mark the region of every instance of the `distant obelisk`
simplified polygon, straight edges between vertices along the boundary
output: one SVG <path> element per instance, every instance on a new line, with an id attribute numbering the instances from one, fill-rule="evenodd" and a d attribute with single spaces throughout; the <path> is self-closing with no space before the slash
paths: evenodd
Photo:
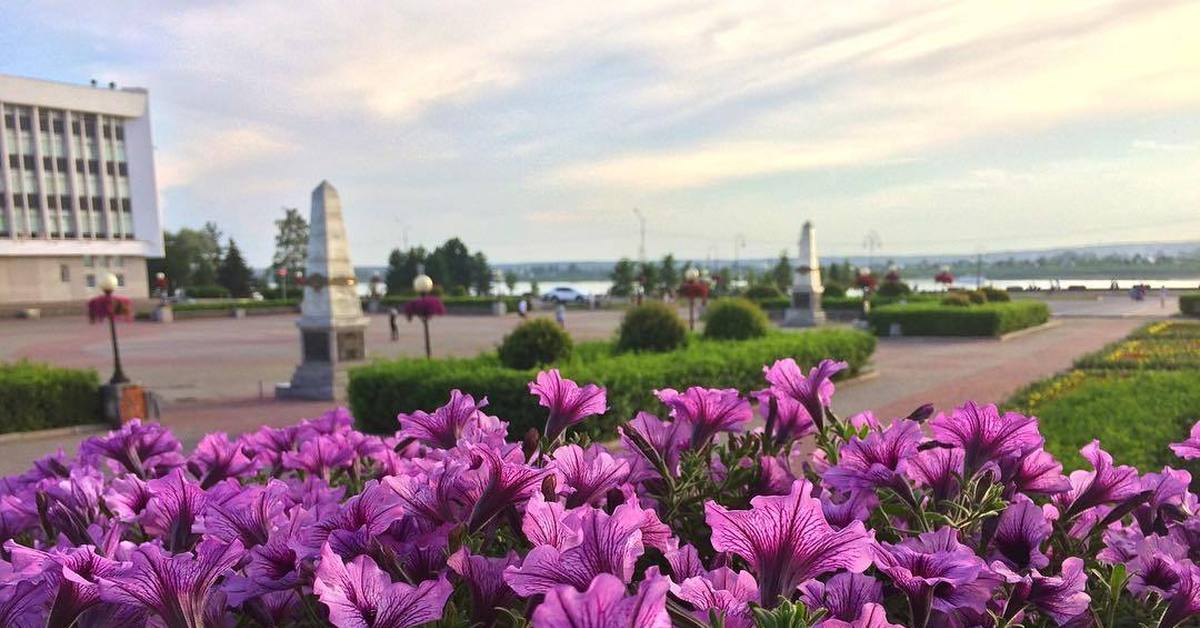
<path id="1" fill-rule="evenodd" d="M 795 271 L 791 295 L 791 306 L 785 312 L 784 326 L 803 327 L 819 325 L 825 322 L 825 314 L 821 305 L 821 298 L 823 291 L 820 275 L 820 264 L 815 241 L 815 230 L 810 220 L 803 225 L 799 241 L 799 255 Z"/>
<path id="2" fill-rule="evenodd" d="M 302 362 L 296 369 L 290 382 L 276 385 L 276 397 L 281 398 L 333 400 L 344 387 L 346 375 L 341 363 L 365 359 L 364 332 L 369 320 L 364 317 L 356 288 L 356 280 L 350 259 L 340 200 L 336 189 L 325 180 L 313 192 L 310 218 L 304 294 L 301 306 L 301 316 L 297 322 L 301 334 Z"/>

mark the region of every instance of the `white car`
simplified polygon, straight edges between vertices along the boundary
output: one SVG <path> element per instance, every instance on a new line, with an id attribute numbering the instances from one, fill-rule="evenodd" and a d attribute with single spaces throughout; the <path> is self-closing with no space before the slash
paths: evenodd
<path id="1" fill-rule="evenodd" d="M 573 288 L 560 286 L 552 289 L 541 297 L 544 302 L 563 303 L 573 302 L 582 303 L 589 299 L 587 295 Z"/>

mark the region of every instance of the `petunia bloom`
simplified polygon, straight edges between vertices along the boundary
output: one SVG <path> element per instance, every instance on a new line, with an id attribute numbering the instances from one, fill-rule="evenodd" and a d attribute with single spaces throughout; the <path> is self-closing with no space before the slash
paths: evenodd
<path id="1" fill-rule="evenodd" d="M 488 619 L 494 617 L 496 607 L 506 607 L 516 596 L 504 579 L 505 568 L 520 564 L 520 559 L 514 550 L 503 557 L 490 557 L 471 554 L 464 546 L 447 559 L 448 566 L 466 582 L 471 593 L 472 603 L 472 616 L 477 622 L 486 623 Z"/>
<path id="2" fill-rule="evenodd" d="M 829 618 L 852 622 L 858 619 L 865 604 L 882 602 L 882 586 L 874 577 L 846 572 L 837 574 L 824 583 L 817 580 L 811 580 L 800 585 L 801 601 L 811 610 L 822 608 L 827 610 Z"/>
<path id="3" fill-rule="evenodd" d="M 464 394 L 456 388 L 450 392 L 449 402 L 430 413 L 418 410 L 410 414 L 400 413 L 398 418 L 401 428 L 397 435 L 401 438 L 412 438 L 431 447 L 449 449 L 455 446 L 467 425 L 476 419 L 481 414 L 481 409 L 489 403 L 485 397 L 478 402 L 470 395 Z"/>
<path id="4" fill-rule="evenodd" d="M 631 471 L 630 481 L 640 482 L 657 478 L 661 473 L 656 467 L 659 462 L 665 467 L 665 471 L 673 477 L 678 475 L 681 456 L 690 441 L 690 427 L 680 422 L 664 421 L 647 412 L 639 412 L 633 420 L 620 427 L 621 438 L 624 449 L 634 455 L 640 464 Z M 636 441 L 644 442 L 649 449 L 645 452 L 637 446 Z"/>
<path id="5" fill-rule="evenodd" d="M 355 454 L 349 443 L 337 434 L 321 435 L 302 441 L 298 452 L 285 452 L 282 456 L 282 464 L 286 469 L 302 470 L 328 481 L 335 470 L 352 466 Z"/>
<path id="6" fill-rule="evenodd" d="M 645 522 L 643 511 L 635 509 L 619 508 L 610 515 L 599 509 L 585 506 L 576 511 L 579 543 L 562 550 L 552 545 L 537 545 L 527 554 L 519 567 L 511 566 L 506 569 L 505 579 L 518 595 L 525 597 L 548 592 L 561 585 L 569 585 L 581 591 L 586 590 L 595 577 L 604 573 L 612 574 L 625 583 L 632 579 L 634 564 L 644 551 L 641 529 Z"/>
<path id="7" fill-rule="evenodd" d="M 1100 448 L 1099 440 L 1094 440 L 1081 449 L 1081 454 L 1094 466 L 1092 471 L 1077 470 L 1072 472 L 1069 477 L 1072 488 L 1069 492 L 1055 496 L 1055 502 L 1063 513 L 1062 517 L 1063 521 L 1069 521 L 1085 511 L 1097 506 L 1119 502 L 1138 494 L 1140 487 L 1140 479 L 1135 468 L 1127 466 L 1114 466 L 1112 456 Z"/>
<path id="8" fill-rule="evenodd" d="M 764 605 L 773 606 L 780 595 L 789 596 L 801 582 L 842 568 L 859 574 L 871 564 L 872 536 L 858 520 L 837 531 L 825 521 L 820 501 L 811 496 L 812 485 L 805 481 L 797 481 L 787 496 L 758 496 L 751 499 L 751 510 L 730 511 L 711 500 L 705 503 L 706 521 L 712 530 L 712 543 L 715 550 L 732 553 L 742 557 L 751 565 L 759 581 L 760 599 Z"/>
<path id="9" fill-rule="evenodd" d="M 78 618 L 84 626 L 87 622 L 87 614 L 101 604 L 98 579 L 113 576 L 121 570 L 122 564 L 97 554 L 95 548 L 88 546 L 46 552 L 11 544 L 7 546 L 12 556 L 13 567 L 19 572 L 42 578 L 41 586 L 53 596 L 45 626 L 71 626 Z"/>
<path id="10" fill-rule="evenodd" d="M 981 406 L 973 402 L 968 402 L 948 414 L 940 414 L 929 423 L 936 440 L 964 449 L 965 475 L 970 476 L 983 467 L 986 463 L 1018 458 L 1042 446 L 1043 439 L 1038 430 L 1036 419 L 1011 412 L 1000 414 L 995 405 Z"/>
<path id="11" fill-rule="evenodd" d="M 480 530 L 505 508 L 525 502 L 541 483 L 547 471 L 529 466 L 523 463 L 504 460 L 495 450 L 485 446 L 472 447 L 472 452 L 480 458 L 485 468 L 481 468 L 476 476 L 476 481 L 466 489 L 466 501 L 473 505 L 467 520 L 468 528 L 472 531 Z"/>
<path id="12" fill-rule="evenodd" d="M 1062 473 L 1063 467 L 1051 454 L 1043 449 L 1038 448 L 1025 455 L 1016 466 L 1015 471 L 1008 480 L 1010 489 L 1008 493 L 1017 493 L 1051 495 L 1067 492 L 1071 487 L 1070 481 Z"/>
<path id="13" fill-rule="evenodd" d="M 835 388 L 831 377 L 850 366 L 846 362 L 823 360 L 805 376 L 793 358 L 787 358 L 775 362 L 771 367 L 764 367 L 764 375 L 771 387 L 781 395 L 796 401 L 803 405 L 809 416 L 815 423 L 818 430 L 822 429 L 826 409 L 830 406 Z"/>
<path id="14" fill-rule="evenodd" d="M 323 548 L 312 590 L 329 610 L 329 621 L 338 628 L 404 628 L 438 620 L 441 616 L 447 600 L 453 591 L 453 587 L 444 577 L 424 581 L 415 586 L 404 583 L 393 583 L 388 575 L 369 557 L 361 556 L 346 564 L 327 545 Z"/>
<path id="15" fill-rule="evenodd" d="M 736 572 L 728 568 L 722 567 L 683 580 L 678 586 L 678 597 L 687 602 L 695 609 L 695 615 L 702 620 L 707 620 L 709 613 L 715 611 L 722 617 L 722 624 L 727 628 L 747 628 L 754 625 L 750 604 L 760 599 L 757 583 L 753 575 L 746 571 Z"/>
<path id="16" fill-rule="evenodd" d="M 961 488 L 961 480 L 964 462 L 964 451 L 959 448 L 936 447 L 919 452 L 907 461 L 906 472 L 908 477 L 917 483 L 928 488 L 935 503 L 952 499 L 957 496 Z"/>
<path id="17" fill-rule="evenodd" d="M 1159 623 L 1159 628 L 1171 628 L 1182 624 L 1188 619 L 1200 616 L 1200 567 L 1190 562 L 1183 564 L 1179 574 L 1179 582 L 1169 600 L 1168 606 Z"/>
<path id="18" fill-rule="evenodd" d="M 91 437 L 80 444 L 80 458 L 91 463 L 107 458 L 115 473 L 128 472 L 147 479 L 164 475 L 172 469 L 184 464 L 184 459 L 180 453 L 182 446 L 168 430 L 156 423 L 143 423 L 136 418 L 122 425 L 120 430 L 110 431 L 107 435 Z"/>
<path id="19" fill-rule="evenodd" d="M 962 606 L 978 612 L 984 612 L 993 587 L 989 580 L 979 581 L 986 571 L 985 563 L 967 546 L 958 542 L 956 529 L 944 527 L 934 532 L 921 533 L 918 537 L 907 539 L 898 544 L 880 543 L 876 546 L 875 564 L 908 599 L 913 622 L 917 625 L 924 625 L 934 610 L 949 614 Z"/>
<path id="20" fill-rule="evenodd" d="M 1001 563 L 994 564 L 998 574 L 1013 585 L 1003 615 L 1006 620 L 1013 620 L 1026 604 L 1031 605 L 1059 626 L 1074 624 L 1079 617 L 1087 612 L 1091 599 L 1085 591 L 1087 578 L 1083 560 L 1077 557 L 1070 557 L 1063 560 L 1061 576 L 1043 576 L 1035 569 L 1027 576 L 1018 576 Z"/>
<path id="21" fill-rule="evenodd" d="M 536 628 L 668 628 L 672 625 L 666 609 L 666 598 L 669 582 L 661 577 L 645 580 L 641 584 L 636 595 L 629 595 L 622 580 L 609 574 L 599 574 L 583 592 L 567 586 L 561 586 L 547 592 L 545 601 L 534 610 L 532 625 Z"/>
<path id="22" fill-rule="evenodd" d="M 839 619 L 830 619 L 820 624 L 822 628 L 905 628 L 901 625 L 888 622 L 885 608 L 877 603 L 867 603 L 861 608 L 858 617 L 852 621 L 846 621 Z"/>
<path id="23" fill-rule="evenodd" d="M 1178 443 L 1173 443 L 1169 445 L 1170 449 L 1178 456 L 1183 459 L 1188 460 L 1200 459 L 1200 420 L 1192 426 L 1188 439 Z"/>
<path id="24" fill-rule="evenodd" d="M 855 435 L 841 448 L 838 463 L 823 474 L 821 482 L 844 492 L 882 488 L 902 489 L 908 460 L 915 455 L 921 440 L 920 426 L 915 422 L 902 419 L 892 424 L 881 432 L 873 431 L 864 440 Z"/>
<path id="25" fill-rule="evenodd" d="M 993 550 L 992 559 L 1001 561 L 1014 570 L 1042 569 L 1049 564 L 1049 560 L 1041 551 L 1041 545 L 1052 535 L 1052 527 L 1043 514 L 1042 508 L 1023 496 L 1012 503 L 999 515 L 991 542 Z"/>
<path id="26" fill-rule="evenodd" d="M 51 589 L 39 580 L 19 580 L 0 585 L 0 625 L 10 628 L 44 628 Z"/>
<path id="27" fill-rule="evenodd" d="M 215 432 L 206 435 L 201 439 L 192 455 L 188 459 L 187 468 L 200 482 L 200 488 L 207 489 L 226 478 L 239 478 L 247 474 L 253 474 L 256 468 L 256 462 L 246 455 L 240 442 L 231 442 L 224 432 Z"/>
<path id="28" fill-rule="evenodd" d="M 708 389 L 700 387 L 691 387 L 682 393 L 670 388 L 656 391 L 658 398 L 671 409 L 671 415 L 674 420 L 689 425 L 691 433 L 691 447 L 696 450 L 711 442 L 719 432 L 737 432 L 754 416 L 749 402 L 742 398 L 736 389 Z"/>
<path id="29" fill-rule="evenodd" d="M 159 536 L 168 550 L 175 552 L 190 549 L 199 536 L 193 532 L 193 528 L 207 501 L 207 495 L 196 484 L 185 477 L 181 469 L 176 469 L 165 477 L 152 480 L 147 483 L 147 489 L 151 496 L 148 502 L 143 522 L 146 531 Z"/>
<path id="30" fill-rule="evenodd" d="M 549 409 L 549 413 L 543 434 L 547 442 L 553 443 L 566 428 L 582 421 L 590 416 L 604 413 L 607 409 L 606 393 L 604 389 L 592 384 L 581 387 L 572 380 L 562 378 L 558 368 L 540 372 L 529 386 L 530 392 L 538 397 L 540 405 Z"/>
<path id="31" fill-rule="evenodd" d="M 100 578 L 101 600 L 140 607 L 158 616 L 167 628 L 202 628 L 208 625 L 205 616 L 218 579 L 224 575 L 243 557 L 244 550 L 239 541 L 228 544 L 215 540 L 204 540 L 197 546 L 194 555 L 187 553 L 171 555 L 153 544 L 144 544 L 133 553 L 131 566 L 110 578 Z"/>
<path id="32" fill-rule="evenodd" d="M 558 486 L 567 493 L 566 507 L 572 508 L 585 504 L 598 505 L 609 490 L 616 488 L 627 480 L 630 470 L 628 461 L 615 459 L 602 445 L 594 444 L 586 450 L 577 445 L 560 446 L 551 454 L 552 460 L 550 467 L 559 481 Z"/>

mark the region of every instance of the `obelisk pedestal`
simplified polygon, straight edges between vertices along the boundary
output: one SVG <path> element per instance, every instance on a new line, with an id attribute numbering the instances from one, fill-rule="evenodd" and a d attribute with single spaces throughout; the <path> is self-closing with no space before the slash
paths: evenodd
<path id="1" fill-rule="evenodd" d="M 798 266 L 795 271 L 791 295 L 791 306 L 786 310 L 783 325 L 791 327 L 808 327 L 823 324 L 826 319 L 821 303 L 823 291 L 820 275 L 820 264 L 816 249 L 815 234 L 811 221 L 806 221 L 803 226 L 799 242 Z"/>
<path id="2" fill-rule="evenodd" d="M 365 359 L 365 343 L 364 334 L 368 321 L 363 315 L 357 292 L 354 271 L 350 260 L 340 201 L 336 189 L 324 180 L 313 192 L 303 300 L 301 306 L 301 316 L 297 323 L 301 336 L 302 362 L 296 369 L 290 382 L 277 384 L 276 398 L 334 400 L 345 387 L 346 375 L 342 364 Z"/>

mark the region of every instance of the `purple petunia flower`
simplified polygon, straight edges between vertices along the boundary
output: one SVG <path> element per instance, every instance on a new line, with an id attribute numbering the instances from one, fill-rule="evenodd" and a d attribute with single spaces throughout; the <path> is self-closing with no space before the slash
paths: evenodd
<path id="1" fill-rule="evenodd" d="M 944 613 L 952 613 L 961 606 L 981 613 L 986 611 L 986 603 L 995 584 L 987 577 L 985 563 L 967 546 L 958 542 L 956 529 L 944 527 L 935 532 L 924 533 L 915 538 L 907 539 L 898 544 L 880 543 L 876 545 L 875 564 L 908 599 L 913 623 L 923 627 L 934 610 Z"/>
<path id="2" fill-rule="evenodd" d="M 299 432 L 298 426 L 290 426 L 279 428 L 264 426 L 255 432 L 245 435 L 240 439 L 243 443 L 243 451 L 249 456 L 254 457 L 263 467 L 281 468 L 283 453 L 294 451 L 296 446 Z"/>
<path id="3" fill-rule="evenodd" d="M 536 628 L 670 628 L 671 622 L 666 610 L 666 596 L 669 583 L 664 577 L 644 580 L 639 587 L 636 595 L 628 595 L 625 584 L 617 577 L 607 574 L 599 574 L 583 592 L 567 586 L 561 586 L 547 592 L 545 601 L 534 610 L 532 625 Z"/>
<path id="4" fill-rule="evenodd" d="M 993 563 L 995 571 L 1013 586 L 1003 614 L 1005 619 L 1012 620 L 1028 604 L 1060 626 L 1071 624 L 1087 611 L 1092 598 L 1085 592 L 1087 577 L 1085 573 L 1083 560 L 1077 557 L 1068 557 L 1063 561 L 1061 576 L 1043 576 L 1036 569 L 1026 576 L 1017 575 L 1002 563 Z"/>
<path id="5" fill-rule="evenodd" d="M 1011 490 L 1006 493 L 1018 493 L 1052 495 L 1070 491 L 1071 485 L 1067 477 L 1062 474 L 1063 467 L 1051 454 L 1043 449 L 1039 448 L 1027 454 L 1021 459 L 1009 481 L 1009 486 Z"/>
<path id="6" fill-rule="evenodd" d="M 821 628 L 905 628 L 901 625 L 888 622 L 885 608 L 877 603 L 867 603 L 861 608 L 858 617 L 850 622 L 839 619 L 829 619 L 820 624 Z"/>
<path id="7" fill-rule="evenodd" d="M 659 477 L 654 461 L 649 459 L 633 442 L 630 432 L 648 444 L 654 455 L 658 457 L 672 476 L 678 475 L 680 459 L 690 440 L 690 427 L 686 424 L 661 420 L 648 412 L 639 412 L 633 420 L 620 427 L 622 444 L 625 450 L 632 453 L 640 464 L 631 471 L 630 481 L 641 482 Z"/>
<path id="8" fill-rule="evenodd" d="M 128 523 L 132 523 L 140 521 L 152 495 L 146 482 L 132 474 L 116 478 L 110 482 L 104 497 L 105 502 L 111 512 L 121 521 Z"/>
<path id="9" fill-rule="evenodd" d="M 369 557 L 361 556 L 346 564 L 326 545 L 322 550 L 312 590 L 328 609 L 330 623 L 339 628 L 407 628 L 439 619 L 453 588 L 445 577 L 424 581 L 415 586 L 404 583 L 393 583 L 388 575 Z"/>
<path id="10" fill-rule="evenodd" d="M 495 608 L 507 606 L 516 596 L 504 579 L 505 568 L 520 564 L 520 559 L 516 552 L 511 550 L 505 557 L 492 557 L 473 555 L 464 546 L 447 559 L 448 566 L 466 582 L 471 592 L 472 604 L 472 616 L 474 620 L 485 624 L 495 616 Z"/>
<path id="11" fill-rule="evenodd" d="M 480 410 L 488 404 L 486 397 L 477 402 L 471 395 L 463 394 L 458 388 L 450 391 L 449 402 L 435 410 L 432 414 L 419 410 L 409 414 L 402 413 L 397 416 L 402 429 L 396 435 L 401 438 L 412 438 L 432 447 L 447 449 L 455 447 L 465 428 L 482 414 Z"/>
<path id="12" fill-rule="evenodd" d="M 816 424 L 809 411 L 802 402 L 777 389 L 768 388 L 751 392 L 759 404 L 759 410 L 766 424 L 766 435 L 777 443 L 786 443 L 812 433 L 816 431 Z"/>
<path id="13" fill-rule="evenodd" d="M 940 413 L 930 424 L 935 440 L 964 449 L 964 473 L 969 477 L 988 463 L 1018 458 L 1041 447 L 1044 441 L 1038 430 L 1036 418 L 1028 417 L 1012 412 L 1001 415 L 994 404 L 981 406 L 973 402 L 967 402 L 948 415 Z"/>
<path id="14" fill-rule="evenodd" d="M 707 389 L 700 387 L 690 387 L 683 394 L 673 389 L 658 390 L 655 394 L 664 404 L 671 408 L 671 417 L 676 421 L 690 426 L 692 449 L 698 449 L 708 444 L 720 432 L 733 432 L 740 431 L 743 424 L 749 421 L 753 416 L 749 402 L 742 398 L 736 389 Z"/>
<path id="15" fill-rule="evenodd" d="M 710 500 L 705 505 L 706 521 L 712 530 L 712 543 L 715 550 L 737 554 L 750 563 L 759 581 L 760 597 L 763 604 L 773 606 L 780 595 L 790 595 L 800 583 L 825 573 L 842 569 L 860 573 L 870 565 L 873 537 L 858 520 L 840 530 L 833 529 L 825 520 L 820 502 L 811 496 L 812 485 L 804 481 L 797 481 L 787 496 L 758 496 L 751 499 L 751 510 L 731 511 Z"/>
<path id="16" fill-rule="evenodd" d="M 634 564 L 644 551 L 641 528 L 645 523 L 644 512 L 638 509 L 619 508 L 610 515 L 599 509 L 583 506 L 575 512 L 578 529 L 579 543 L 562 550 L 552 545 L 536 545 L 525 557 L 520 567 L 511 566 L 506 569 L 505 579 L 517 594 L 524 597 L 548 592 L 560 585 L 570 585 L 581 591 L 585 590 L 596 576 L 603 573 L 612 574 L 627 583 L 632 576 Z"/>
<path id="17" fill-rule="evenodd" d="M 1094 440 L 1081 449 L 1081 454 L 1094 466 L 1092 471 L 1077 470 L 1071 473 L 1069 477 L 1072 487 L 1070 491 L 1055 496 L 1055 503 L 1063 514 L 1061 519 L 1065 522 L 1071 520 L 1085 511 L 1098 506 L 1119 502 L 1138 494 L 1140 487 L 1140 480 L 1136 469 L 1128 466 L 1113 466 L 1113 457 L 1100 448 L 1099 440 Z"/>
<path id="18" fill-rule="evenodd" d="M 890 488 L 903 491 L 904 478 L 908 460 L 916 454 L 922 437 L 920 427 L 917 423 L 909 420 L 899 420 L 881 432 L 873 431 L 864 440 L 855 435 L 841 448 L 838 464 L 825 471 L 822 477 L 823 483 L 843 492 L 881 488 Z"/>
<path id="19" fill-rule="evenodd" d="M 256 462 L 244 454 L 241 442 L 231 442 L 223 431 L 208 434 L 201 439 L 192 455 L 188 459 L 187 468 L 200 482 L 200 488 L 207 489 L 227 478 L 240 478 L 245 475 L 254 473 L 257 467 Z"/>
<path id="20" fill-rule="evenodd" d="M 1140 492 L 1150 492 L 1149 500 L 1134 509 L 1133 514 L 1140 528 L 1148 533 L 1152 531 L 1166 533 L 1165 520 L 1172 518 L 1175 513 L 1181 512 L 1192 480 L 1191 474 L 1186 471 L 1164 467 L 1161 473 L 1145 473 L 1140 480 Z"/>
<path id="21" fill-rule="evenodd" d="M 1127 585 L 1129 591 L 1140 598 L 1144 598 L 1151 593 L 1156 593 L 1165 598 L 1169 597 L 1178 586 L 1182 572 L 1185 568 L 1183 563 L 1187 557 L 1186 548 L 1166 537 L 1150 536 L 1143 539 L 1137 544 L 1134 557 L 1128 563 L 1129 581 Z"/>
<path id="22" fill-rule="evenodd" d="M 1169 445 L 1170 449 L 1179 457 L 1186 460 L 1200 459 L 1200 421 L 1192 426 L 1188 439 L 1178 443 L 1173 443 Z"/>
<path id="23" fill-rule="evenodd" d="M 102 503 L 103 479 L 98 470 L 91 468 L 74 468 L 67 479 L 49 479 L 41 482 L 35 498 L 39 506 L 43 522 L 76 545 L 89 544 L 93 542 L 89 531 L 91 526 L 102 519 L 101 507 Z"/>
<path id="24" fill-rule="evenodd" d="M 964 454 L 963 449 L 936 447 L 918 453 L 909 460 L 906 469 L 907 476 L 917 483 L 930 489 L 935 503 L 952 499 L 959 494 L 964 462 Z"/>
<path id="25" fill-rule="evenodd" d="M 0 625 L 10 628 L 43 628 L 46 620 L 47 607 L 50 602 L 50 589 L 42 580 L 21 580 L 0 585 Z"/>
<path id="26" fill-rule="evenodd" d="M 1182 568 L 1179 573 L 1179 582 L 1169 600 L 1168 606 L 1159 623 L 1159 628 L 1172 628 L 1190 619 L 1200 615 L 1200 567 L 1189 561 L 1182 564 Z"/>
<path id="27" fill-rule="evenodd" d="M 882 586 L 876 579 L 866 575 L 850 573 L 838 573 L 825 583 L 815 580 L 811 580 L 802 584 L 800 588 L 801 594 L 800 599 L 809 610 L 827 609 L 829 618 L 850 622 L 857 620 L 862 612 L 864 605 L 882 602 Z"/>
<path id="28" fill-rule="evenodd" d="M 253 485 L 242 487 L 233 480 L 227 480 L 209 490 L 200 519 L 201 528 L 206 535 L 229 542 L 239 538 L 245 548 L 249 549 L 266 542 L 271 532 L 286 521 L 285 508 L 287 504 L 288 486 L 281 481 L 273 480 L 265 486 Z"/>
<path id="29" fill-rule="evenodd" d="M 181 469 L 176 469 L 165 477 L 152 480 L 146 484 L 151 497 L 148 502 L 143 524 L 147 532 L 159 536 L 162 540 L 165 548 L 173 552 L 187 551 L 200 536 L 193 534 L 193 527 L 204 508 L 207 501 L 207 495 L 196 484 L 185 477 Z"/>
<path id="30" fill-rule="evenodd" d="M 194 556 L 189 553 L 170 555 L 157 546 L 149 543 L 141 545 L 133 554 L 131 565 L 112 577 L 100 579 L 101 600 L 140 607 L 158 616 L 167 628 L 202 628 L 208 625 L 205 618 L 216 581 L 228 572 L 243 556 L 244 550 L 238 541 L 228 544 L 215 540 L 205 540 L 197 545 Z"/>
<path id="31" fill-rule="evenodd" d="M 108 459 L 114 473 L 128 472 L 145 479 L 163 476 L 173 468 L 184 465 L 184 459 L 180 453 L 182 446 L 167 429 L 156 423 L 144 423 L 134 418 L 117 430 L 111 431 L 105 436 L 91 437 L 80 444 L 80 459 L 92 464 L 102 459 Z"/>
<path id="32" fill-rule="evenodd" d="M 722 567 L 683 580 L 678 587 L 677 596 L 693 606 L 697 618 L 707 620 L 711 611 L 717 611 L 723 619 L 723 625 L 727 628 L 747 628 L 754 625 L 750 604 L 759 600 L 758 584 L 753 575 L 745 571 L 735 572 L 728 568 Z"/>
<path id="33" fill-rule="evenodd" d="M 861 490 L 843 494 L 837 494 L 826 489 L 820 496 L 822 510 L 827 522 L 836 529 L 844 528 L 854 521 L 866 522 L 873 510 L 879 506 L 879 498 L 873 490 Z"/>
<path id="34" fill-rule="evenodd" d="M 465 489 L 467 503 L 474 504 L 466 521 L 470 531 L 478 531 L 488 524 L 494 517 L 507 507 L 525 502 L 538 487 L 548 472 L 522 463 L 504 460 L 495 450 L 485 446 L 476 446 L 471 449 L 482 461 L 483 465 L 475 476 L 476 481 Z"/>
<path id="35" fill-rule="evenodd" d="M 696 548 L 689 544 L 681 546 L 678 538 L 670 538 L 667 544 L 668 549 L 664 553 L 670 566 L 672 579 L 678 583 L 690 577 L 703 575 L 707 573 Z"/>
<path id="36" fill-rule="evenodd" d="M 1018 500 L 1010 504 L 998 517 L 994 534 L 991 539 L 992 552 L 991 559 L 1001 561 L 1010 568 L 1016 570 L 1041 569 L 1049 564 L 1049 560 L 1041 551 L 1041 545 L 1052 535 L 1052 525 L 1046 519 L 1041 508 L 1022 495 Z"/>
<path id="37" fill-rule="evenodd" d="M 42 585 L 52 598 L 49 615 L 46 619 L 46 626 L 70 626 L 78 619 L 87 624 L 85 615 L 101 604 L 98 578 L 111 577 L 124 567 L 119 563 L 99 555 L 92 546 L 87 546 L 47 552 L 11 544 L 6 547 L 11 551 L 13 568 L 31 579 L 42 578 Z"/>
<path id="38" fill-rule="evenodd" d="M 566 507 L 572 508 L 585 504 L 597 505 L 605 496 L 609 490 L 617 488 L 628 479 L 630 468 L 628 461 L 615 459 L 602 445 L 594 444 L 586 450 L 576 445 L 561 446 L 551 454 L 552 460 L 550 467 L 558 480 L 559 491 L 567 493 Z"/>
<path id="39" fill-rule="evenodd" d="M 320 477 L 326 481 L 330 480 L 332 471 L 353 466 L 355 453 L 349 442 L 339 434 L 325 434 L 302 441 L 298 452 L 286 452 L 282 454 L 282 464 L 286 469 L 301 470 Z"/>
<path id="40" fill-rule="evenodd" d="M 592 384 L 581 387 L 571 380 L 562 378 L 558 368 L 540 372 L 529 386 L 530 392 L 538 397 L 540 405 L 549 409 L 549 413 L 543 435 L 547 442 L 553 443 L 566 428 L 582 421 L 590 416 L 601 414 L 607 411 L 606 393 L 604 389 Z"/>
<path id="41" fill-rule="evenodd" d="M 773 390 L 781 396 L 797 401 L 803 405 L 809 416 L 815 423 L 818 430 L 822 429 L 826 409 L 830 406 L 835 387 L 831 379 L 837 373 L 849 367 L 848 363 L 823 360 L 805 376 L 793 358 L 787 358 L 775 362 L 771 367 L 764 367 L 764 375 Z"/>

